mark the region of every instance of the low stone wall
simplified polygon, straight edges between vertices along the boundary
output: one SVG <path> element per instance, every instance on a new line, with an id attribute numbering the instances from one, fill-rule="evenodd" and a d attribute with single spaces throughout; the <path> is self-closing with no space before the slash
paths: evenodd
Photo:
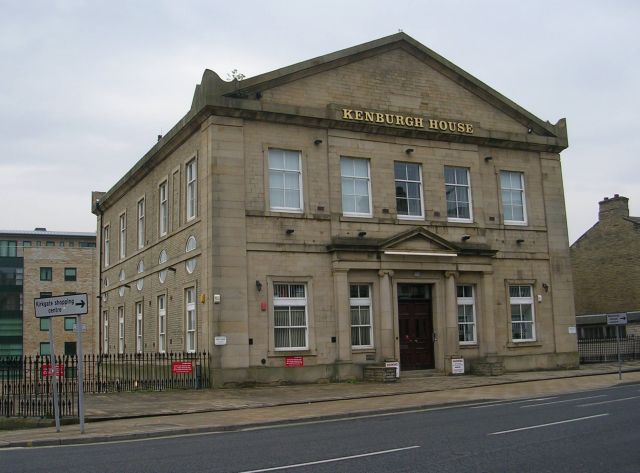
<path id="1" fill-rule="evenodd" d="M 397 382 L 398 378 L 396 378 L 396 369 L 391 367 L 379 366 L 373 365 L 371 366 L 365 366 L 363 369 L 363 380 L 370 382 Z"/>

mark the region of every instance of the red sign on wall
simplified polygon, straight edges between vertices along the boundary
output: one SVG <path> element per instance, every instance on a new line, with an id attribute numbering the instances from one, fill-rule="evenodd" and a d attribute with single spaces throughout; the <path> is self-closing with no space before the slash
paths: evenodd
<path id="1" fill-rule="evenodd" d="M 42 377 L 49 377 L 53 376 L 64 377 L 64 364 L 59 364 L 55 365 L 55 368 L 57 368 L 57 374 L 54 368 L 51 364 L 43 364 L 41 367 L 41 373 Z"/>
<path id="2" fill-rule="evenodd" d="M 187 361 L 174 361 L 176 362 L 172 362 L 172 373 L 175 374 L 189 374 L 193 372 L 193 366 L 191 362 Z"/>
<path id="3" fill-rule="evenodd" d="M 303 367 L 304 365 L 304 358 L 301 356 L 287 356 L 289 357 L 285 357 L 285 367 Z"/>

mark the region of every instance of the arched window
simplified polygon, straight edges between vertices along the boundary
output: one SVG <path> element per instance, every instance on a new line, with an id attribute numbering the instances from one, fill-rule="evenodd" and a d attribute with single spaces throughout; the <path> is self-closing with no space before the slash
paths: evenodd
<path id="1" fill-rule="evenodd" d="M 194 251 L 197 247 L 197 243 L 195 238 L 193 235 L 188 238 L 186 245 L 186 252 Z M 185 267 L 186 271 L 190 274 L 195 270 L 196 266 L 196 258 L 190 258 L 185 263 Z"/>
<path id="2" fill-rule="evenodd" d="M 168 261 L 168 254 L 166 249 L 163 249 L 160 254 L 158 262 L 160 266 Z M 167 269 L 166 269 L 159 271 L 158 275 L 160 283 L 162 284 L 166 281 L 167 273 Z"/>

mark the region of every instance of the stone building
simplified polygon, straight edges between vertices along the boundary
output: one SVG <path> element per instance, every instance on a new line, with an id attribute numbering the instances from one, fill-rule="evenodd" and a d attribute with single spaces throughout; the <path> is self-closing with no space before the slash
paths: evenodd
<path id="1" fill-rule="evenodd" d="M 93 323 L 96 295 L 94 284 L 96 277 L 96 234 L 92 233 L 48 231 L 44 228 L 37 228 L 33 231 L 0 230 L 0 356 L 11 355 L 50 355 L 48 320 L 35 318 L 34 299 L 76 293 L 86 293 L 90 311 L 80 321 L 88 326 L 82 342 L 84 353 L 92 352 L 95 343 L 93 336 Z M 77 333 L 73 333 L 73 325 L 76 321 L 76 317 L 55 317 L 53 323 L 55 354 L 77 354 Z"/>
<path id="2" fill-rule="evenodd" d="M 607 327 L 606 314 L 627 313 L 629 326 L 623 328 L 623 334 L 640 335 L 640 217 L 629 217 L 628 198 L 616 194 L 611 198 L 605 197 L 599 204 L 599 221 L 571 245 L 570 251 L 574 282 L 575 302 L 579 338 L 608 338 L 615 337 L 615 327 Z"/>
<path id="3" fill-rule="evenodd" d="M 402 370 L 429 369 L 450 373 L 452 358 L 464 358 L 469 366 L 514 370 L 577 366 L 574 306 L 560 158 L 568 143 L 564 119 L 553 125 L 535 116 L 405 34 L 401 33 L 240 81 L 225 82 L 208 69 L 196 87 L 190 111 L 107 192 L 93 194 L 100 241 L 101 322 L 96 332 L 102 352 L 211 351 L 215 385 L 243 382 L 304 381 L 361 377 L 363 366 L 398 360 Z"/>

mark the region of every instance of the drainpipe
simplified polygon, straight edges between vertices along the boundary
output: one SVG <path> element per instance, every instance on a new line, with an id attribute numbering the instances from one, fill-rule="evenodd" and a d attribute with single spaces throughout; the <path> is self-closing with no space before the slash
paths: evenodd
<path id="1" fill-rule="evenodd" d="M 102 314 L 102 281 L 103 247 L 102 221 L 103 217 L 103 211 L 100 207 L 100 203 L 99 199 L 96 199 L 95 204 L 95 212 L 98 217 L 98 221 L 97 236 L 99 241 L 98 250 L 99 261 L 98 284 L 98 296 L 97 294 L 98 303 L 97 320 L 99 332 L 98 354 L 101 355 L 104 351 L 102 346 L 104 338 L 102 334 L 103 327 Z"/>

